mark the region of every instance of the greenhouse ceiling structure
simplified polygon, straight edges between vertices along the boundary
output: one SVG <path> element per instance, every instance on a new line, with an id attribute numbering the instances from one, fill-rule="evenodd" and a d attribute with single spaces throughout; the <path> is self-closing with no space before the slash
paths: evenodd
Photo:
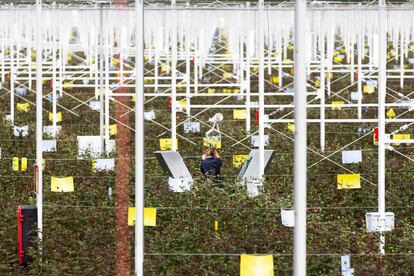
<path id="1" fill-rule="evenodd" d="M 0 234 L 0 275 L 7 275 L 259 275 L 414 275 L 414 179 L 414 1 L 305 1 L 263 1 L 23 0 L 3 0 L 0 4 L 0 162 Z"/>

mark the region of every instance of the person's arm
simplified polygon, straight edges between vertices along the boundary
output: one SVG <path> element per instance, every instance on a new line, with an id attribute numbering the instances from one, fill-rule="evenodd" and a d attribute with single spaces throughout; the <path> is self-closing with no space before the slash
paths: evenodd
<path id="1" fill-rule="evenodd" d="M 217 150 L 215 150 L 214 153 L 214 158 L 221 159 L 219 154 Z"/>

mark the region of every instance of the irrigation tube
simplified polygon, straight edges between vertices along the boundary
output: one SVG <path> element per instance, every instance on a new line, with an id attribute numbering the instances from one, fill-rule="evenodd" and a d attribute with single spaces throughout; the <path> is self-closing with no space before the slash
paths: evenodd
<path id="1" fill-rule="evenodd" d="M 136 54 L 135 59 L 136 67 L 136 81 L 135 94 L 136 98 L 135 113 L 135 177 L 135 206 L 136 210 L 135 227 L 135 275 L 142 276 L 144 271 L 144 220 L 143 216 L 144 210 L 144 81 L 143 83 L 144 75 L 144 0 L 135 0 L 136 14 L 136 27 L 135 34 Z"/>
<path id="2" fill-rule="evenodd" d="M 36 3 L 36 155 L 37 173 L 38 171 L 37 180 L 37 192 L 36 196 L 37 214 L 38 238 L 42 241 L 43 225 L 43 194 L 42 171 L 42 113 L 42 25 L 42 0 L 37 0 Z"/>
<path id="3" fill-rule="evenodd" d="M 295 97 L 295 125 L 294 162 L 294 204 L 295 216 L 294 239 L 294 276 L 302 276 L 306 275 L 306 217 L 307 175 L 307 146 L 306 105 L 306 66 L 305 62 L 306 48 L 306 39 L 305 35 L 306 27 L 306 0 L 296 0 L 295 13 L 295 28 L 294 32 L 295 42 L 295 73 L 294 77 Z"/>

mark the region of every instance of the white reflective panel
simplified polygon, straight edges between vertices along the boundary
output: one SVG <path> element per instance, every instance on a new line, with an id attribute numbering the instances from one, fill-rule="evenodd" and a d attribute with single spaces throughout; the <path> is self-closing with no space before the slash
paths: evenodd
<path id="1" fill-rule="evenodd" d="M 96 158 L 100 157 L 101 153 L 101 140 L 100 136 L 79 136 L 77 137 L 78 145 L 78 159 L 84 159 L 84 158 L 89 156 L 92 158 Z M 106 153 L 114 152 L 115 148 L 115 140 L 109 140 L 106 146 Z"/>
<path id="2" fill-rule="evenodd" d="M 13 132 L 14 136 L 19 137 L 19 136 L 24 137 L 28 136 L 29 132 L 29 126 L 25 125 L 27 126 L 20 126 L 22 127 L 14 126 L 13 128 Z"/>
<path id="3" fill-rule="evenodd" d="M 252 147 L 259 147 L 260 142 L 260 138 L 259 135 L 255 135 L 251 136 L 251 143 Z M 265 146 L 268 146 L 269 144 L 269 135 L 264 135 L 265 142 Z"/>
<path id="4" fill-rule="evenodd" d="M 115 160 L 113 159 L 95 159 L 94 162 L 94 171 L 113 171 L 115 167 Z"/>
<path id="5" fill-rule="evenodd" d="M 44 126 L 43 129 L 43 133 L 53 137 L 58 134 L 59 134 L 62 128 L 61 126 L 56 126 L 56 130 L 53 126 Z"/>
<path id="6" fill-rule="evenodd" d="M 284 226 L 289 227 L 294 227 L 295 219 L 295 214 L 294 210 L 289 210 L 281 209 L 281 221 Z"/>
<path id="7" fill-rule="evenodd" d="M 184 132 L 187 133 L 199 133 L 200 131 L 200 122 L 185 122 L 184 125 Z"/>
<path id="8" fill-rule="evenodd" d="M 362 151 L 360 150 L 354 150 L 350 151 L 342 151 L 342 163 L 345 164 L 358 163 L 362 162 Z"/>
<path id="9" fill-rule="evenodd" d="M 144 119 L 148 121 L 154 120 L 156 117 L 155 113 L 152 109 L 151 111 L 145 112 L 144 113 Z"/>
<path id="10" fill-rule="evenodd" d="M 53 152 L 57 150 L 57 144 L 56 140 L 42 140 L 42 151 L 45 152 Z"/>
<path id="11" fill-rule="evenodd" d="M 100 102 L 98 101 L 90 101 L 89 104 L 90 108 L 95 111 L 100 111 Z"/>

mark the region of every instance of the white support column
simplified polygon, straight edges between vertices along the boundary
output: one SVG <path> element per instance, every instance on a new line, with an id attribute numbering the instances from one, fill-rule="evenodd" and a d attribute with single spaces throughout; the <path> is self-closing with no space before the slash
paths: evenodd
<path id="1" fill-rule="evenodd" d="M 53 133 L 53 137 L 55 137 L 57 133 L 57 108 L 56 87 L 56 42 L 57 44 L 56 36 L 56 32 L 57 31 L 53 30 L 53 34 L 52 55 L 52 114 L 53 118 L 52 119 Z"/>
<path id="2" fill-rule="evenodd" d="M 144 212 L 144 142 L 144 70 L 144 37 L 144 0 L 136 0 L 136 32 L 135 36 L 136 44 L 135 67 L 136 71 L 135 94 L 136 98 L 135 111 L 135 204 L 136 208 L 135 227 L 135 275 L 140 276 L 144 275 L 144 220 L 143 216 Z"/>
<path id="3" fill-rule="evenodd" d="M 110 68 L 110 58 L 111 56 L 109 50 L 109 42 L 110 44 L 109 33 L 108 28 L 104 28 L 104 47 L 105 71 L 104 76 L 105 74 L 105 86 L 103 94 L 104 100 L 104 128 L 105 152 L 106 152 L 109 146 L 110 135 L 109 134 L 109 126 L 110 122 L 109 105 L 110 83 L 109 77 L 111 72 L 109 66 Z"/>
<path id="4" fill-rule="evenodd" d="M 190 84 L 191 76 L 190 78 L 191 70 L 191 61 L 190 40 L 190 36 L 189 23 L 186 27 L 185 43 L 186 59 L 186 111 L 187 117 L 190 117 L 191 113 L 191 101 L 190 96 L 191 92 L 190 88 L 191 82 Z M 187 10 L 186 12 L 186 18 L 190 18 L 189 14 L 191 13 Z"/>
<path id="5" fill-rule="evenodd" d="M 100 111 L 100 128 L 99 128 L 101 147 L 101 154 L 105 152 L 104 126 L 104 95 L 103 90 L 104 92 L 104 46 L 105 38 L 104 40 L 105 35 L 104 30 L 104 13 L 102 5 L 100 8 L 100 16 L 99 47 L 99 92 L 100 108 L 99 113 Z M 95 57 L 95 61 L 96 67 L 97 67 L 98 62 Z"/>
<path id="6" fill-rule="evenodd" d="M 264 29 L 263 15 L 263 8 L 264 2 L 263 0 L 259 0 L 259 8 L 258 12 L 259 20 L 258 32 L 259 36 L 259 141 L 260 139 L 259 148 L 259 168 L 260 176 L 263 180 L 264 176 L 264 160 L 265 138 L 265 126 L 264 119 L 265 121 L 264 114 L 265 109 L 264 107 L 265 103 L 264 90 L 264 36 L 263 27 Z"/>
<path id="7" fill-rule="evenodd" d="M 320 116 L 321 120 L 320 127 L 320 147 L 322 152 L 324 152 L 325 148 L 325 133 L 326 129 L 325 118 L 325 102 L 326 104 L 325 97 L 325 68 L 326 63 L 325 56 L 325 46 L 323 42 L 322 44 L 321 54 L 320 81 L 320 92 L 321 90 L 320 99 L 321 106 L 320 109 Z"/>
<path id="8" fill-rule="evenodd" d="M 10 67 L 11 65 L 10 74 L 10 109 L 11 125 L 14 126 L 15 108 L 15 86 L 14 79 L 15 71 L 13 63 L 13 57 L 10 61 Z"/>
<path id="9" fill-rule="evenodd" d="M 404 69 L 405 71 L 404 64 L 404 56 L 402 53 L 400 56 L 400 87 L 403 88 L 404 86 Z"/>
<path id="10" fill-rule="evenodd" d="M 171 0 L 172 30 L 171 48 L 172 50 L 171 74 L 172 81 L 171 90 L 172 88 L 171 111 L 171 131 L 172 151 L 177 151 L 177 141 L 176 124 L 177 126 L 176 119 L 176 111 L 177 107 L 176 96 L 176 87 L 177 79 L 176 81 L 177 73 L 176 67 L 177 65 L 177 15 L 176 4 L 175 0 Z"/>
<path id="11" fill-rule="evenodd" d="M 357 45 L 358 51 L 358 55 L 357 59 L 358 67 L 357 71 L 358 71 L 357 89 L 358 95 L 358 119 L 362 119 L 362 106 L 361 108 L 363 95 L 362 92 L 362 80 L 363 76 L 362 69 L 362 60 L 364 48 L 365 48 L 363 44 L 364 43 L 363 34 L 362 30 L 360 28 L 362 27 L 359 27 L 358 34 L 358 47 Z"/>
<path id="12" fill-rule="evenodd" d="M 378 16 L 379 36 L 379 50 L 378 87 L 378 133 L 379 137 L 378 146 L 378 211 L 381 217 L 381 220 L 385 221 L 385 109 L 386 87 L 386 76 L 387 42 L 387 38 L 386 34 L 387 30 L 387 20 L 386 15 L 385 0 L 379 0 Z M 379 250 L 381 255 L 385 255 L 385 237 L 384 233 L 380 233 Z"/>
<path id="13" fill-rule="evenodd" d="M 295 133 L 294 156 L 294 204 L 295 216 L 294 239 L 294 276 L 306 276 L 306 232 L 307 172 L 307 127 L 306 122 L 307 114 L 306 101 L 307 103 L 306 88 L 306 66 L 305 62 L 306 44 L 306 40 L 305 33 L 307 24 L 306 21 L 306 0 L 296 0 L 295 13 L 295 28 L 294 32 L 295 40 L 295 74 L 294 78 L 295 96 Z"/>
<path id="14" fill-rule="evenodd" d="M 37 0 L 36 3 L 36 155 L 37 173 L 38 171 L 37 180 L 38 184 L 36 197 L 37 213 L 38 239 L 42 240 L 43 228 L 43 195 L 42 162 L 42 122 L 43 118 L 42 109 L 42 0 Z"/>
<path id="15" fill-rule="evenodd" d="M 247 34 L 246 47 L 246 61 L 245 65 L 246 71 L 246 92 L 245 90 L 246 96 L 246 112 L 248 112 L 248 116 L 246 118 L 246 131 L 249 132 L 251 131 L 251 119 L 249 115 L 251 102 L 250 94 L 251 90 L 250 82 L 251 76 L 251 66 L 250 53 L 250 49 L 252 46 L 250 42 L 250 35 L 251 31 L 250 30 Z"/>

